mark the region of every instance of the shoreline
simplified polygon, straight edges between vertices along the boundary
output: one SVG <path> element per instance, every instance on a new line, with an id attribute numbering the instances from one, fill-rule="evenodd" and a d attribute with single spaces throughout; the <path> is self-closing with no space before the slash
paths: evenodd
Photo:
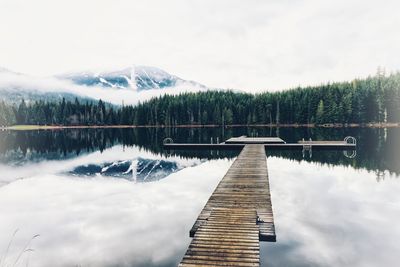
<path id="1" fill-rule="evenodd" d="M 5 131 L 18 131 L 41 130 L 52 130 L 75 129 L 124 129 L 147 128 L 216 128 L 223 127 L 223 125 L 218 125 L 212 124 L 202 125 L 195 124 L 191 125 L 120 125 L 49 125 L 16 125 L 4 127 L 0 127 L 0 130 Z M 225 128 L 248 127 L 256 127 L 279 128 L 400 128 L 400 123 L 329 123 L 316 125 L 316 124 L 245 124 L 235 124 L 225 125 Z"/>

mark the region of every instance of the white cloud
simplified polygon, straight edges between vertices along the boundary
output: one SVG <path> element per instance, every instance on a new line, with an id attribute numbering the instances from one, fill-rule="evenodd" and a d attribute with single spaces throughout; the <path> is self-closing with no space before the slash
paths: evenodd
<path id="1" fill-rule="evenodd" d="M 89 97 L 95 99 L 101 99 L 111 103 L 121 105 L 123 101 L 126 104 L 136 104 L 150 99 L 157 96 L 168 94 L 172 95 L 184 92 L 196 92 L 206 89 L 198 85 L 194 85 L 190 83 L 182 83 L 176 86 L 159 89 L 143 90 L 139 92 L 131 89 L 123 89 L 119 90 L 111 88 L 105 88 L 98 86 L 87 86 L 74 84 L 70 81 L 49 77 L 39 77 L 9 73 L 0 73 L 0 89 L 15 90 L 21 89 L 28 90 L 32 90 L 40 92 L 59 92 L 70 93 L 84 97 Z"/>
<path id="2" fill-rule="evenodd" d="M 157 66 L 185 79 L 198 81 L 210 87 L 245 89 L 251 91 L 283 89 L 301 84 L 312 84 L 333 80 L 342 80 L 374 73 L 378 65 L 384 66 L 389 70 L 400 70 L 399 55 L 400 36 L 398 32 L 400 19 L 396 12 L 400 9 L 399 1 L 391 0 L 382 2 L 370 0 L 366 1 L 356 0 L 323 1 L 311 0 L 284 1 L 236 0 L 205 1 L 185 0 L 159 1 L 154 0 L 82 1 L 75 0 L 63 1 L 40 0 L 36 1 L 1 0 L 0 5 L 0 65 L 27 73 L 45 75 L 94 67 L 139 64 Z"/>

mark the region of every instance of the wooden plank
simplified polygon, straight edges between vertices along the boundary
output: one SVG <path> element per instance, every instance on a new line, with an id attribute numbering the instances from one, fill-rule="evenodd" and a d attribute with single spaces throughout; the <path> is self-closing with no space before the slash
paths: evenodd
<path id="1" fill-rule="evenodd" d="M 201 252 L 212 251 L 224 253 L 228 252 L 244 254 L 257 255 L 259 255 L 258 251 L 255 249 L 249 249 L 231 248 L 212 248 L 197 246 L 193 246 L 195 247 L 189 247 L 188 251 L 197 252 Z"/>
<path id="2" fill-rule="evenodd" d="M 193 239 L 193 242 L 192 240 L 191 245 L 196 246 L 203 246 L 221 248 L 226 248 L 255 249 L 259 250 L 259 243 L 256 244 L 250 243 L 230 242 L 226 241 L 227 242 L 211 241 L 205 242 L 202 240 L 197 240 Z"/>
<path id="3" fill-rule="evenodd" d="M 251 267 L 255 267 L 260 266 L 259 263 L 248 263 L 244 262 L 224 261 L 219 261 L 208 259 L 195 259 L 189 260 L 184 258 L 179 266 L 183 267 L 184 266 L 209 266 L 207 267 L 214 266 L 232 266 Z"/>
<path id="4" fill-rule="evenodd" d="M 345 143 L 341 142 L 334 141 L 332 142 L 313 142 L 312 144 L 294 143 L 274 143 L 264 144 L 265 147 L 271 150 L 275 149 L 284 150 L 302 150 L 305 145 L 311 145 L 313 150 L 356 150 L 356 144 Z M 210 144 L 198 144 L 190 143 L 186 144 L 180 143 L 169 143 L 162 145 L 167 149 L 193 149 L 198 150 L 202 149 L 207 150 L 239 150 L 244 148 L 245 144 L 241 143 L 232 143 Z"/>
<path id="5" fill-rule="evenodd" d="M 225 143 L 230 144 L 236 143 L 237 144 L 261 144 L 280 143 L 284 143 L 284 142 L 281 138 L 277 137 L 251 137 L 242 136 L 238 137 L 233 137 L 225 141 Z"/>
<path id="6" fill-rule="evenodd" d="M 264 144 L 246 144 L 236 160 L 220 182 L 206 204 L 190 231 L 190 235 L 193 239 L 179 266 L 259 266 L 259 241 L 276 241 L 269 185 Z"/>
<path id="7" fill-rule="evenodd" d="M 257 257 L 241 257 L 224 254 L 223 256 L 219 255 L 190 255 L 186 254 L 182 260 L 184 263 L 185 259 L 188 263 L 189 262 L 193 260 L 197 260 L 216 261 L 230 262 L 251 263 L 258 263 L 259 265 L 259 256 Z"/>

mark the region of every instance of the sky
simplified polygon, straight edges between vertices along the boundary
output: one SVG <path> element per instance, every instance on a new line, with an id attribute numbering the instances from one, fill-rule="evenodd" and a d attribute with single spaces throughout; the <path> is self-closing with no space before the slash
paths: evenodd
<path id="1" fill-rule="evenodd" d="M 400 26 L 400 1 L 342 0 L 329 1 L 307 0 L 279 0 L 275 1 L 259 0 L 163 0 L 37 0 L 33 1 L 11 0 L 0 0 L 0 66 L 16 71 L 33 75 L 43 76 L 95 68 L 116 68 L 135 65 L 145 65 L 158 67 L 182 78 L 199 82 L 210 87 L 239 89 L 251 92 L 274 91 L 304 85 L 315 85 L 331 81 L 349 80 L 375 74 L 379 65 L 389 72 L 400 70 Z"/>

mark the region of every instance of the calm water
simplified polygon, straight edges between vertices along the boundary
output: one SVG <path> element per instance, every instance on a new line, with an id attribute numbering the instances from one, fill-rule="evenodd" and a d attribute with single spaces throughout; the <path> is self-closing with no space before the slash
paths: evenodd
<path id="1" fill-rule="evenodd" d="M 161 144 L 164 137 L 172 137 L 174 141 L 204 143 L 221 141 L 232 136 L 279 136 L 287 141 L 296 141 L 303 138 L 317 140 L 340 140 L 349 135 L 356 137 L 358 144 L 356 158 L 346 158 L 341 151 L 314 151 L 303 155 L 301 151 L 268 151 L 268 164 L 277 238 L 277 243 L 261 243 L 262 266 L 398 266 L 400 228 L 396 222 L 400 220 L 400 129 L 320 129 L 282 128 L 278 130 L 266 128 L 241 128 L 227 129 L 213 128 L 209 129 L 127 129 L 0 132 L 0 266 L 176 266 L 190 242 L 189 230 L 212 192 L 237 155 L 239 151 L 163 151 Z"/>

